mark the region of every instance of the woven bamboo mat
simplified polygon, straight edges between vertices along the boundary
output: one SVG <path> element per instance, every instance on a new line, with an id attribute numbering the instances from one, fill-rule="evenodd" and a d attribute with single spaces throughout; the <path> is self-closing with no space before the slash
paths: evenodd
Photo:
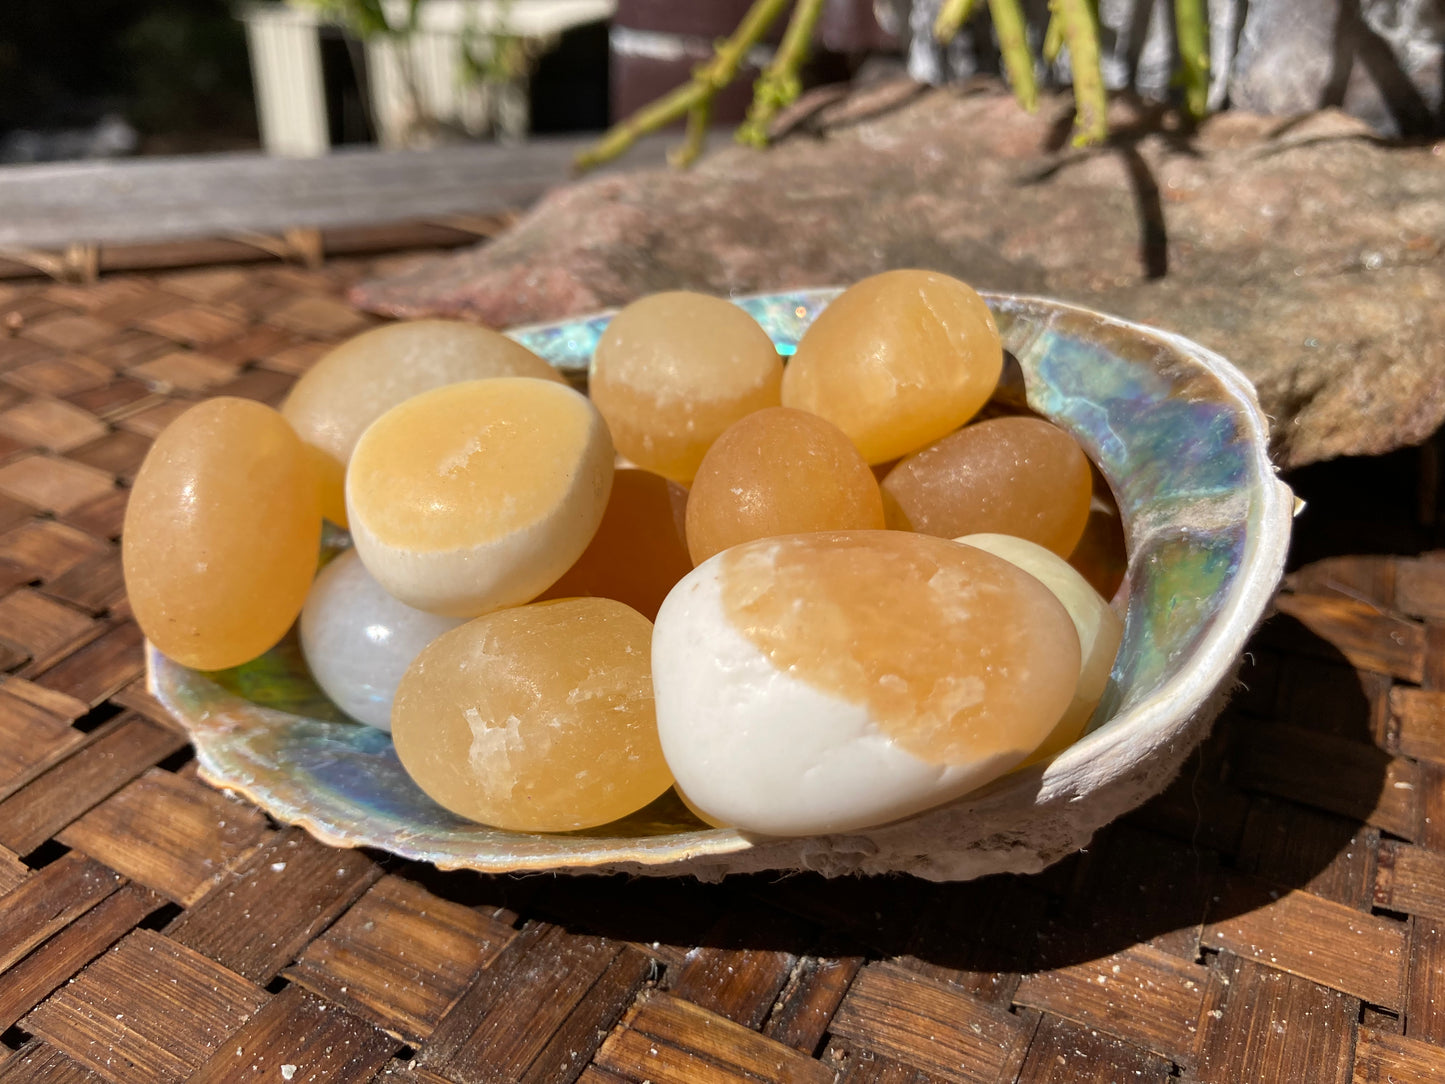
<path id="1" fill-rule="evenodd" d="M 198 781 L 183 737 L 143 690 L 140 639 L 125 604 L 117 548 L 127 485 L 154 435 L 192 399 L 223 393 L 274 402 L 327 345 L 368 325 L 339 295 L 376 263 L 335 261 L 315 271 L 275 265 L 108 279 L 82 288 L 31 281 L 0 284 L 0 803 L 0 1081 L 131 1084 L 190 1081 L 617 1082 L 904 1082 L 1417 1081 L 1445 1079 L 1445 557 L 1335 556 L 1300 568 L 1250 650 L 1245 683 L 1205 748 L 1163 798 L 1101 833 L 1089 849 L 1041 875 L 937 886 L 901 878 L 825 882 L 809 876 L 733 878 L 720 885 L 614 878 L 491 877 L 442 873 L 379 854 L 331 850 Z"/>

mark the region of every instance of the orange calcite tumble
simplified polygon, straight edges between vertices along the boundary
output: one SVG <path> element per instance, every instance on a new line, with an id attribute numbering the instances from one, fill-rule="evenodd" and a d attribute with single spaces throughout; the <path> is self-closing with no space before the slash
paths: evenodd
<path id="1" fill-rule="evenodd" d="M 654 801 L 672 784 L 656 731 L 650 660 L 651 623 L 635 611 L 611 599 L 582 598 L 532 604 L 491 613 L 443 634 L 420 653 L 400 683 L 393 706 L 392 726 L 398 757 L 415 782 L 439 804 L 470 819 L 512 831 L 561 831 L 586 828 L 616 820 Z"/>
<path id="2" fill-rule="evenodd" d="M 496 608 L 528 602 L 554 583 L 586 549 L 604 514 L 614 471 L 614 451 L 603 420 L 586 398 L 563 384 L 527 378 L 499 377 L 448 385 L 411 398 L 374 422 L 358 441 L 347 475 L 347 502 L 353 537 L 362 563 L 382 587 L 409 606 L 446 616 L 473 617 Z"/>
<path id="3" fill-rule="evenodd" d="M 962 763 L 1015 751 L 1022 760 L 1049 734 L 1072 699 L 1080 670 L 1081 646 L 1068 611 L 1047 587 L 1014 565 L 975 548 L 907 533 L 883 531 L 792 536 L 735 550 L 722 558 L 722 601 L 733 627 L 767 656 L 777 670 L 845 701 L 866 704 L 873 721 L 885 735 L 919 759 L 936 764 Z"/>
<path id="4" fill-rule="evenodd" d="M 705 456 L 689 494 L 686 515 L 687 544 L 694 565 L 739 543 L 777 535 L 818 531 L 884 528 L 884 515 L 879 485 L 868 465 L 842 430 L 816 415 L 784 407 L 761 410 L 735 423 L 720 436 Z"/>
<path id="5" fill-rule="evenodd" d="M 552 366 L 520 344 L 495 331 L 457 320 L 415 320 L 380 325 L 333 348 L 297 381 L 281 409 L 303 440 L 317 451 L 325 517 L 343 526 L 347 525 L 343 488 L 346 465 L 362 432 L 387 410 L 422 392 L 452 383 L 502 376 L 519 376 L 563 382 L 563 378 Z"/>
<path id="6" fill-rule="evenodd" d="M 1095 711 L 1106 688 L 1122 636 L 1122 621 L 1080 573 L 1058 555 L 1036 544 L 1014 536 L 991 534 L 979 534 L 958 539 L 958 543 L 976 547 L 1010 562 L 1036 578 L 1053 592 L 1069 613 L 1079 637 L 1082 661 L 1074 699 L 1052 731 L 1026 764 L 1048 759 L 1078 740 Z"/>
<path id="7" fill-rule="evenodd" d="M 784 374 L 781 404 L 815 413 L 834 423 L 849 436 L 869 463 L 880 463 L 907 454 L 949 433 L 971 418 L 991 396 L 1002 370 L 1002 348 L 994 319 L 979 295 L 963 282 L 932 271 L 900 270 L 882 273 L 855 284 L 828 305 L 803 336 Z"/>
<path id="8" fill-rule="evenodd" d="M 980 533 L 1006 534 L 1024 538 L 1067 558 L 1080 539 L 1089 515 L 1093 484 L 1088 459 L 1072 436 L 1040 418 L 1004 417 L 971 425 L 902 460 L 882 482 L 883 499 L 889 527 L 951 538 Z"/>
<path id="9" fill-rule="evenodd" d="M 257 402 L 236 398 L 216 398 L 191 407 L 158 436 L 136 476 L 125 515 L 122 552 L 128 598 L 141 629 L 160 651 L 181 664 L 205 671 L 246 663 L 278 643 L 300 612 L 317 566 L 321 520 L 315 473 L 305 446 L 280 414 Z"/>
<path id="10" fill-rule="evenodd" d="M 1101 596 L 1111 600 L 1119 590 L 1127 571 L 1128 559 L 1122 520 L 1111 493 L 1100 491 L 1101 483 L 1096 483 L 1095 493 L 1082 537 L 1068 558 L 1069 562 Z"/>
<path id="11" fill-rule="evenodd" d="M 599 527 L 583 554 L 562 577 L 540 596 L 541 600 L 574 597 L 600 597 L 618 600 L 653 620 L 666 594 L 692 567 L 677 518 L 677 505 L 686 499 L 686 491 L 659 475 L 636 468 L 619 468 L 614 472 L 612 490 Z"/>
<path id="12" fill-rule="evenodd" d="M 749 314 L 725 300 L 700 294 L 680 291 L 650 295 L 627 306 L 613 318 L 599 340 L 589 371 L 589 394 L 608 424 L 618 451 L 634 464 L 684 484 L 690 482 L 709 446 L 729 425 L 753 411 L 779 404 L 783 366 L 769 337 Z"/>

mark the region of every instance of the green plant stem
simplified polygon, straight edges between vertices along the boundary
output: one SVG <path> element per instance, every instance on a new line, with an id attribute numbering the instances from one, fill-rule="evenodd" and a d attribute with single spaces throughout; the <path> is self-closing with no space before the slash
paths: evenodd
<path id="1" fill-rule="evenodd" d="M 1063 38 L 1069 49 L 1076 111 L 1074 145 L 1081 146 L 1100 143 L 1107 138 L 1107 100 L 1101 71 L 1097 27 L 1086 0 L 1050 0 L 1051 11 L 1061 22 Z"/>
<path id="2" fill-rule="evenodd" d="M 934 23 L 933 32 L 935 40 L 942 44 L 948 44 L 955 37 L 962 26 L 972 15 L 975 5 L 975 0 L 945 0 Z"/>
<path id="3" fill-rule="evenodd" d="M 768 127 L 777 112 L 795 100 L 801 92 L 801 81 L 797 71 L 806 58 L 815 27 L 823 9 L 825 0 L 798 0 L 781 42 L 772 60 L 758 78 L 746 119 L 735 135 L 739 142 L 760 147 L 768 143 Z"/>
<path id="4" fill-rule="evenodd" d="M 1177 43 L 1182 69 L 1180 74 L 1185 93 L 1186 110 L 1194 119 L 1202 119 L 1207 112 L 1210 69 L 1210 62 L 1207 23 L 1202 0 L 1175 0 L 1175 18 Z"/>
<path id="5" fill-rule="evenodd" d="M 579 170 L 587 170 L 616 157 L 629 148 L 640 136 L 659 129 L 680 117 L 692 113 L 702 102 L 710 103 L 718 91 L 732 82 L 748 51 L 762 36 L 787 6 L 788 0 L 755 0 L 733 35 L 719 44 L 712 59 L 697 69 L 691 81 L 643 107 L 608 130 L 597 142 L 577 156 L 573 164 Z"/>
<path id="6" fill-rule="evenodd" d="M 1062 21 L 1055 15 L 1051 14 L 1046 26 L 1045 34 L 1041 49 L 1042 59 L 1049 64 L 1056 62 L 1063 45 Z"/>
<path id="7" fill-rule="evenodd" d="M 1037 108 L 1038 97 L 1033 55 L 1028 44 L 1025 18 L 1018 0 L 989 0 L 990 9 L 1003 61 L 1016 97 L 1025 111 L 1034 112 Z"/>
<path id="8" fill-rule="evenodd" d="M 688 112 L 684 142 L 668 154 L 669 164 L 677 168 L 686 168 L 696 160 L 704 147 L 712 113 L 712 97 L 702 97 Z"/>

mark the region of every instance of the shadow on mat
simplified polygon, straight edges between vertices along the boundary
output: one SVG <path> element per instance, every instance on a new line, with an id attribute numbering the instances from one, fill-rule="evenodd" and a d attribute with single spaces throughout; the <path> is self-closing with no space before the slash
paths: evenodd
<path id="1" fill-rule="evenodd" d="M 1158 799 L 1100 831 L 1087 849 L 1036 875 L 1003 875 L 957 884 L 936 884 L 905 876 L 855 877 L 828 880 L 811 874 L 735 876 L 713 885 L 680 878 L 569 876 L 489 877 L 409 866 L 396 869 L 446 897 L 472 905 L 507 906 L 525 918 L 544 918 L 578 932 L 688 951 L 694 946 L 818 956 L 909 957 L 986 982 L 989 975 L 1050 969 L 1089 961 L 1143 942 L 1188 959 L 1198 954 L 1200 926 L 1253 910 L 1285 892 L 1334 875 L 1338 856 L 1360 844 L 1361 822 L 1385 784 L 1388 755 L 1371 744 L 1370 704 L 1357 674 L 1334 646 L 1283 614 L 1266 623 L 1251 643 L 1240 690 L 1178 779 Z M 1333 793 L 1314 795 L 1314 770 L 1321 746 L 1349 750 L 1348 764 L 1333 765 Z"/>

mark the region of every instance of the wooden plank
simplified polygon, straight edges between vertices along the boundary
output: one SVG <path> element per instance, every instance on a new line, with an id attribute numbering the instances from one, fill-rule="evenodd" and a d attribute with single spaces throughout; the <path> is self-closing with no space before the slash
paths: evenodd
<path id="1" fill-rule="evenodd" d="M 0 803 L 0 843 L 23 855 L 41 845 L 55 833 L 147 769 L 187 744 L 183 736 L 132 715 L 122 715 L 96 729 L 82 748 L 42 774 Z"/>
<path id="2" fill-rule="evenodd" d="M 44 396 L 35 396 L 0 412 L 0 436 L 8 437 L 26 448 L 42 448 L 55 453 L 64 453 L 97 439 L 107 433 L 107 427 L 90 413 L 63 401 Z"/>
<path id="3" fill-rule="evenodd" d="M 1204 944 L 1249 958 L 1390 1009 L 1399 1009 L 1403 1003 L 1406 930 L 1401 923 L 1366 913 L 1301 891 L 1286 891 L 1241 875 L 1226 878 L 1204 931 Z"/>
<path id="4" fill-rule="evenodd" d="M 1445 764 L 1427 761 L 1417 763 L 1418 769 L 1415 780 L 1418 803 L 1417 814 L 1418 819 L 1417 830 L 1414 834 L 1414 843 L 1438 851 L 1445 851 Z"/>
<path id="5" fill-rule="evenodd" d="M 67 720 L 73 720 L 86 713 L 88 705 L 67 695 L 43 687 L 15 675 L 0 675 L 0 688 L 8 694 Z"/>
<path id="6" fill-rule="evenodd" d="M 1199 956 L 1199 934 L 1208 904 L 1216 864 L 1208 853 L 1132 824 L 1116 824 L 1099 833 L 1082 858 L 1078 879 L 1069 896 L 1067 926 L 1068 950 L 1078 958 L 1087 944 L 1093 955 L 1102 955 L 1130 942 L 1142 942 L 1192 962 Z M 1007 940 L 1016 943 L 1026 941 L 1023 929 Z"/>
<path id="7" fill-rule="evenodd" d="M 68 400 L 113 423 L 126 419 L 162 401 L 143 384 L 137 381 L 126 379 L 116 379 L 103 387 L 69 396 Z M 154 432 L 136 434 L 147 441 L 154 436 Z M 157 340 L 163 344 L 165 340 Z"/>
<path id="8" fill-rule="evenodd" d="M 133 932 L 25 1018 L 21 1025 L 116 1084 L 179 1084 L 204 1064 L 268 999 L 264 991 L 203 956 L 147 929 Z"/>
<path id="9" fill-rule="evenodd" d="M 111 474 L 127 482 L 132 481 L 150 447 L 151 441 L 140 435 L 122 430 L 113 430 L 103 437 L 70 453 L 70 458 Z M 67 519 L 98 537 L 118 537 L 119 531 L 90 529 L 80 521 L 84 509 L 94 507 L 94 503 L 68 513 Z M 125 493 L 107 495 L 111 501 L 125 498 Z M 105 522 L 108 528 L 112 520 L 108 517 Z"/>
<path id="10" fill-rule="evenodd" d="M 670 968 L 680 966 L 689 949 L 699 944 L 738 897 L 727 891 L 686 878 L 617 878 L 567 877 L 524 881 L 529 894 L 519 897 L 509 892 L 508 905 L 529 915 L 554 921 L 578 932 L 588 932 L 626 943 Z"/>
<path id="11" fill-rule="evenodd" d="M 123 621 L 49 668 L 40 672 L 34 679 L 39 684 L 67 694 L 94 706 L 144 672 L 143 636 L 134 621 Z"/>
<path id="12" fill-rule="evenodd" d="M 823 1064 L 702 1008 L 657 991 L 642 995 L 619 1027 L 604 1040 L 594 1064 L 625 1079 L 664 1084 L 832 1084 L 835 1074 Z"/>
<path id="13" fill-rule="evenodd" d="M 1388 688 L 1392 679 L 1387 675 L 1356 669 L 1338 659 L 1328 660 L 1293 654 L 1283 662 L 1280 712 L 1273 718 L 1291 725 L 1362 741 L 1373 741 L 1371 722 L 1374 705 L 1370 693 L 1376 688 Z"/>
<path id="14" fill-rule="evenodd" d="M 1411 616 L 1429 619 L 1445 619 L 1445 561 L 1438 556 L 1417 559 L 1397 558 L 1395 562 L 1395 608 Z"/>
<path id="15" fill-rule="evenodd" d="M 1373 1029 L 1361 1028 L 1355 1050 L 1353 1084 L 1433 1084 L 1445 1078 L 1445 1047 L 1408 1038 Z"/>
<path id="16" fill-rule="evenodd" d="M 863 963 L 862 956 L 839 957 L 805 957 L 799 963 L 762 1030 L 766 1036 L 810 1055 L 818 1048 L 844 995 Z"/>
<path id="17" fill-rule="evenodd" d="M 142 678 L 129 684 L 118 691 L 109 698 L 110 702 L 121 706 L 159 725 L 180 732 L 184 730 L 164 706 L 147 691 L 145 680 Z"/>
<path id="18" fill-rule="evenodd" d="M 1284 972 L 1227 954 L 1218 960 L 1219 972 L 1213 977 L 1203 1019 L 1197 1079 L 1220 1084 L 1248 1081 L 1277 1082 L 1309 1081 L 1313 1084 L 1344 1084 L 1349 1079 L 1351 1045 L 1359 1004 L 1356 999 Z"/>
<path id="19" fill-rule="evenodd" d="M 224 1043 L 189 1080 L 190 1084 L 223 1084 L 240 1079 L 281 1080 L 296 1084 L 327 1084 L 367 1080 L 388 1061 L 400 1043 L 372 1025 L 330 1005 L 291 985 L 269 1001 Z"/>
<path id="20" fill-rule="evenodd" d="M 1374 855 L 1379 846 L 1379 832 L 1362 826 L 1358 822 L 1288 802 L 1259 797 L 1254 800 L 1235 865 L 1241 871 L 1359 909 L 1367 908 L 1375 892 Z"/>
<path id="21" fill-rule="evenodd" d="M 32 589 L 22 588 L 11 592 L 0 600 L 0 637 L 25 649 L 32 660 L 41 666 L 61 651 L 92 633 L 95 623 L 87 616 Z"/>
<path id="22" fill-rule="evenodd" d="M 937 1084 L 945 1078 L 927 1073 L 873 1051 L 856 1048 L 842 1041 L 832 1041 L 825 1052 L 824 1063 L 836 1069 L 839 1073 L 837 1084 Z"/>
<path id="23" fill-rule="evenodd" d="M 1369 743 L 1289 726 L 1273 725 L 1259 727 L 1241 740 L 1236 764 L 1238 785 L 1354 818 L 1408 839 L 1414 838 L 1418 827 L 1416 797 L 1417 765 L 1403 758 L 1393 758 Z"/>
<path id="24" fill-rule="evenodd" d="M 1345 657 L 1354 667 L 1386 674 L 1419 684 L 1424 676 L 1424 626 L 1383 611 L 1367 602 L 1338 596 L 1283 593 L 1276 600 L 1278 610 L 1293 617 Z"/>
<path id="25" fill-rule="evenodd" d="M 517 1084 L 571 1084 L 579 1067 L 592 1059 L 609 1033 L 657 969 L 650 957 L 628 946 L 621 951 L 552 1036 Z"/>
<path id="26" fill-rule="evenodd" d="M 834 1017 L 829 1031 L 862 1048 L 877 1050 L 894 1059 L 945 1078 L 966 1083 L 1001 1080 L 1009 1066 L 1017 1067 L 1027 1045 L 1029 1028 L 1018 1017 L 974 999 L 943 984 L 922 977 L 891 964 L 881 963 L 862 967 Z"/>
<path id="27" fill-rule="evenodd" d="M 323 929 L 327 927 L 381 876 L 381 870 L 361 852 L 328 848 L 297 829 L 288 829 L 279 833 L 167 928 L 168 935 L 256 983 L 267 983 Z"/>
<path id="28" fill-rule="evenodd" d="M 11 694 L 4 686 L 0 686 L 0 799 L 7 797 L 85 742 L 87 736 L 70 726 L 68 721 Z"/>
<path id="29" fill-rule="evenodd" d="M 292 376 L 257 367 L 247 370 L 234 380 L 215 389 L 214 395 L 251 399 L 278 408 L 284 401 L 294 383 Z"/>
<path id="30" fill-rule="evenodd" d="M 106 1084 L 105 1078 L 88 1070 L 54 1047 L 39 1041 L 33 1041 L 18 1049 L 12 1056 L 0 1063 L 0 1084 Z"/>
<path id="31" fill-rule="evenodd" d="M 515 930 L 485 915 L 436 896 L 414 882 L 393 876 L 382 877 L 324 934 L 306 946 L 298 961 L 283 973 L 292 980 L 416 1045 L 425 1040 L 479 972 L 490 965 L 515 935 Z"/>
<path id="32" fill-rule="evenodd" d="M 373 1084 L 455 1084 L 418 1065 L 414 1057 L 403 1060 L 399 1057 L 390 1062 L 373 1080 Z M 608 1079 L 599 1084 L 617 1084 L 617 1079 L 607 1074 Z M 585 1082 L 588 1078 L 585 1071 L 580 1079 Z M 598 1071 L 599 1076 L 605 1075 Z"/>
<path id="33" fill-rule="evenodd" d="M 114 479 L 105 473 L 64 458 L 38 454 L 12 461 L 0 468 L 0 493 L 57 515 L 62 515 L 110 491 L 114 485 Z"/>
<path id="34" fill-rule="evenodd" d="M 14 563 L 30 574 L 27 578 L 48 581 L 55 579 L 80 563 L 107 552 L 108 546 L 81 530 L 50 520 L 30 520 L 0 536 L 0 558 Z"/>
<path id="35" fill-rule="evenodd" d="M 1172 1076 L 1173 1068 L 1170 1060 L 1051 1015 L 1045 1015 L 1038 1026 L 1016 1084 L 1117 1084 L 1126 1080 L 1136 1084 L 1165 1084 Z"/>
<path id="36" fill-rule="evenodd" d="M 1389 700 L 1393 733 L 1399 753 L 1406 756 L 1445 763 L 1445 691 L 1397 686 L 1391 689 Z"/>
<path id="37" fill-rule="evenodd" d="M 0 846 L 0 898 L 15 889 L 31 875 L 31 870 L 17 855 Z"/>
<path id="38" fill-rule="evenodd" d="M 116 891 L 125 881 L 118 873 L 82 856 L 66 854 L 28 877 L 10 892 L 0 897 L 0 928 L 6 935 L 0 943 L 0 974 L 15 965 L 31 950 Z"/>
<path id="39" fill-rule="evenodd" d="M 80 355 L 72 354 L 37 359 L 4 373 L 3 380 L 8 384 L 30 394 L 56 396 L 63 396 L 103 386 L 111 377 L 110 369 Z"/>
<path id="40" fill-rule="evenodd" d="M 265 815 L 250 805 L 226 798 L 211 788 L 160 769 L 151 769 L 58 833 L 55 838 L 187 907 L 198 901 L 232 867 L 257 845 L 268 831 Z"/>
<path id="41" fill-rule="evenodd" d="M 1205 994 L 1207 969 L 1168 952 L 1145 945 L 1135 945 L 1111 955 L 1024 976 L 1014 1002 L 1061 1016 L 1173 1059 L 1189 1062 L 1180 1053 L 1193 1050 L 1197 1037 L 1197 1026 Z"/>
<path id="42" fill-rule="evenodd" d="M 45 586 L 44 593 L 94 616 L 101 616 L 124 597 L 125 589 L 121 558 L 118 550 L 91 559 L 76 566 Z"/>
<path id="43" fill-rule="evenodd" d="M 0 205 L 8 210 L 0 229 L 0 246 L 59 249 L 72 242 L 153 242 L 183 238 L 224 237 L 239 233 L 278 233 L 294 226 L 323 227 L 367 225 L 459 213 L 493 214 L 529 204 L 549 188 L 571 178 L 573 157 L 591 137 L 539 139 L 521 145 L 465 144 L 418 152 L 343 150 L 315 159 L 275 158 L 253 153 L 121 160 L 101 164 L 80 162 L 10 167 L 0 177 Z M 661 163 L 671 136 L 644 138 L 618 169 Z"/>
<path id="44" fill-rule="evenodd" d="M 483 1081 L 512 1082 L 523 1076 L 541 1055 L 551 1039 L 607 970 L 623 947 L 618 942 L 578 935 L 545 923 L 535 923 L 521 931 L 438 1024 L 420 1056 L 422 1065 L 462 1084 Z"/>
<path id="45" fill-rule="evenodd" d="M 66 925 L 7 972 L 0 988 L 0 1032 L 8 1029 L 65 981 L 130 931 L 163 901 L 150 890 L 134 885 L 126 885 Z"/>
<path id="46" fill-rule="evenodd" d="M 20 333 L 26 338 L 64 351 L 80 351 L 93 344 L 108 337 L 117 330 L 115 326 L 90 314 L 81 314 L 62 308 L 47 316 L 28 320 Z"/>
<path id="47" fill-rule="evenodd" d="M 1413 1038 L 1445 1046 L 1445 922 L 1421 917 L 1411 920 L 1404 1009 L 1405 1033 Z"/>
<path id="48" fill-rule="evenodd" d="M 732 909 L 687 954 L 680 966 L 670 976 L 669 992 L 754 1030 L 762 1024 L 798 960 L 797 954 L 782 949 L 754 947 L 761 942 L 767 945 L 794 945 L 813 941 L 812 927 L 797 918 L 745 899 Z"/>
<path id="49" fill-rule="evenodd" d="M 1017 985 L 1018 973 L 1034 966 L 1037 931 L 1045 925 L 1050 900 L 1032 880 L 1004 876 L 930 887 L 919 901 L 920 914 L 908 945 L 909 952 L 894 959 L 910 970 L 948 984 L 981 999 L 1006 1006 Z"/>
<path id="50" fill-rule="evenodd" d="M 1381 844 L 1373 898 L 1376 905 L 1388 909 L 1445 921 L 1445 854 L 1395 841 L 1386 841 Z"/>
<path id="51" fill-rule="evenodd" d="M 1401 571 L 1410 561 L 1393 557 L 1364 556 L 1351 554 L 1318 560 L 1288 575 L 1285 580 L 1289 590 L 1298 593 L 1337 595 L 1387 609 L 1395 605 Z M 1411 613 L 1402 606 L 1397 606 L 1404 612 Z"/>

